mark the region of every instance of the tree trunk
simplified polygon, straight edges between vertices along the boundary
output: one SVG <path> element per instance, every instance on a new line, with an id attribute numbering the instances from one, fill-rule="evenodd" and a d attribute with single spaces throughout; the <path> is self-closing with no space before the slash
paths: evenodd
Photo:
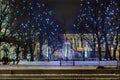
<path id="1" fill-rule="evenodd" d="M 16 60 L 18 60 L 20 51 L 19 50 L 19 44 L 16 51 Z"/>
<path id="2" fill-rule="evenodd" d="M 103 60 L 102 59 L 101 50 L 101 46 L 100 39 L 97 31 L 96 33 L 98 45 L 98 53 L 99 61 Z"/>
<path id="3" fill-rule="evenodd" d="M 110 60 L 112 60 L 109 47 L 107 36 L 106 31 L 107 33 L 106 26 L 105 29 L 104 33 L 105 43 L 105 58 L 107 61 L 109 57 Z M 104 24 L 104 22 L 102 23 Z M 104 26 L 105 25 L 103 25 L 103 26 Z"/>
<path id="4" fill-rule="evenodd" d="M 95 39 L 95 35 L 93 31 L 93 44 L 92 55 L 91 57 L 93 58 L 97 57 L 95 55 L 96 48 Z"/>
<path id="5" fill-rule="evenodd" d="M 85 53 L 83 47 L 83 38 L 81 36 L 81 42 L 82 52 L 82 56 L 84 62 L 85 60 Z"/>
<path id="6" fill-rule="evenodd" d="M 118 45 L 118 32 L 117 30 L 116 39 L 116 44 L 113 51 L 113 60 L 116 60 L 116 52 Z"/>
<path id="7" fill-rule="evenodd" d="M 30 61 L 34 61 L 33 49 L 32 42 L 30 45 L 29 43 L 30 55 L 31 53 L 30 57 Z"/>
<path id="8" fill-rule="evenodd" d="M 43 56 L 42 51 L 43 42 L 40 42 L 40 52 L 38 60 L 43 60 Z"/>
<path id="9" fill-rule="evenodd" d="M 27 44 L 24 48 L 23 55 L 23 59 L 27 59 Z"/>
<path id="10" fill-rule="evenodd" d="M 101 50 L 101 45 L 99 37 L 98 40 L 98 49 L 99 57 L 99 61 L 103 60 L 102 59 Z"/>

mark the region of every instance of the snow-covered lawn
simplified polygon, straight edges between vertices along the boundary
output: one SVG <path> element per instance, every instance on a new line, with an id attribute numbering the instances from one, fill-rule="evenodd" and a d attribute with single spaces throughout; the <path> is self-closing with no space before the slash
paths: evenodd
<path id="1" fill-rule="evenodd" d="M 75 65 L 74 66 L 76 65 L 77 66 L 96 66 L 100 65 L 105 66 L 116 66 L 120 64 L 120 61 L 32 61 L 34 62 L 26 61 L 20 61 L 18 65 L 36 65 L 49 66 L 49 65 L 52 66 L 61 66 L 59 65 L 64 66 L 68 66 L 66 65 L 71 66 Z"/>

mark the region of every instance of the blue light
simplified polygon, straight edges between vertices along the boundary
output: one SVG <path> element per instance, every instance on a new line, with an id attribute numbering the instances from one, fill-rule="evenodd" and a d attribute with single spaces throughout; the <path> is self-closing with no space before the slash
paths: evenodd
<path id="1" fill-rule="evenodd" d="M 109 20 L 110 18 L 111 17 L 107 17 L 105 18 Z"/>
<path id="2" fill-rule="evenodd" d="M 28 13 L 29 16 L 32 14 Z"/>
<path id="3" fill-rule="evenodd" d="M 88 4 L 90 4 L 89 0 L 87 3 Z"/>
<path id="4" fill-rule="evenodd" d="M 75 26 L 77 25 L 73 24 L 74 27 L 77 27 Z"/>
<path id="5" fill-rule="evenodd" d="M 53 21 L 49 24 L 52 25 L 53 25 Z"/>
<path id="6" fill-rule="evenodd" d="M 46 19 L 47 25 L 49 22 L 49 18 Z"/>
<path id="7" fill-rule="evenodd" d="M 87 14 L 83 14 L 81 15 L 82 17 L 86 15 Z"/>
<path id="8" fill-rule="evenodd" d="M 94 24 L 96 24 L 96 21 L 94 21 Z"/>
<path id="9" fill-rule="evenodd" d="M 55 30 L 56 31 L 57 31 L 56 27 Z"/>
<path id="10" fill-rule="evenodd" d="M 12 2 L 15 2 L 15 0 L 12 0 Z"/>
<path id="11" fill-rule="evenodd" d="M 42 16 L 40 15 L 42 14 L 38 14 L 38 17 Z"/>
<path id="12" fill-rule="evenodd" d="M 39 28 L 40 31 L 43 31 L 41 30 L 43 29 Z"/>
<path id="13" fill-rule="evenodd" d="M 40 23 L 38 23 L 38 26 L 40 26 Z"/>
<path id="14" fill-rule="evenodd" d="M 53 36 L 54 34 L 54 32 L 50 32 L 52 33 Z"/>
<path id="15" fill-rule="evenodd" d="M 45 5 L 46 4 L 42 4 L 43 8 Z"/>
<path id="16" fill-rule="evenodd" d="M 52 11 L 47 12 L 50 14 L 48 15 L 52 15 Z"/>
<path id="17" fill-rule="evenodd" d="M 24 3 L 27 1 L 23 0 L 23 4 Z"/>
<path id="18" fill-rule="evenodd" d="M 30 23 L 29 19 L 28 22 L 29 23 Z"/>
<path id="19" fill-rule="evenodd" d="M 38 2 L 36 3 L 39 8 L 41 7 L 39 3 Z"/>
<path id="20" fill-rule="evenodd" d="M 25 26 L 28 26 L 28 24 L 25 24 Z"/>
<path id="21" fill-rule="evenodd" d="M 23 13 L 21 13 L 21 16 L 23 16 Z"/>
<path id="22" fill-rule="evenodd" d="M 16 12 L 19 13 L 19 11 Z"/>
<path id="23" fill-rule="evenodd" d="M 26 28 L 26 26 L 23 26 L 23 28 Z"/>
<path id="24" fill-rule="evenodd" d="M 112 30 L 110 33 L 113 34 Z"/>
<path id="25" fill-rule="evenodd" d="M 23 26 L 25 24 L 22 23 L 21 25 Z"/>
<path id="26" fill-rule="evenodd" d="M 59 27 L 59 25 L 56 26 Z"/>
<path id="27" fill-rule="evenodd" d="M 31 10 L 33 10 L 33 7 L 30 7 Z"/>

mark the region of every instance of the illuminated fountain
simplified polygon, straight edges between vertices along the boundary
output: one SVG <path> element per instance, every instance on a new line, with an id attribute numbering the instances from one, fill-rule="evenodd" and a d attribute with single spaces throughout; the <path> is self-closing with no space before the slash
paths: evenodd
<path id="1" fill-rule="evenodd" d="M 61 51 L 63 51 L 61 53 L 61 57 L 64 59 L 73 59 L 74 54 L 74 50 L 73 50 L 71 45 L 69 41 L 70 40 L 66 40 L 64 43 Z"/>

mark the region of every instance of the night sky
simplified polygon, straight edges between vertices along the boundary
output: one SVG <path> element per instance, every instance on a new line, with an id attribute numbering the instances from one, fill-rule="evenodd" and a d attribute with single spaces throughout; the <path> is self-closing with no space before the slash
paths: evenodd
<path id="1" fill-rule="evenodd" d="M 81 10 L 80 7 L 81 1 L 84 1 L 82 0 L 58 0 L 60 1 L 56 0 L 40 0 L 40 5 L 39 3 L 40 7 L 42 7 L 40 6 L 44 7 L 44 10 L 46 7 L 46 11 L 47 9 L 49 13 L 52 13 L 52 15 L 54 18 L 55 19 L 59 22 L 62 28 L 64 29 L 65 33 L 69 33 L 72 32 L 72 28 L 74 23 L 76 20 L 78 16 L 78 15 L 83 14 L 78 12 Z M 37 5 L 24 4 L 19 1 L 20 0 L 16 0 L 17 1 L 18 1 L 16 5 L 17 8 L 17 6 L 20 8 L 18 9 L 24 8 L 23 6 L 29 7 L 31 8 L 31 17 L 33 13 L 35 16 L 35 13 L 39 12 L 39 13 L 43 11 L 38 9 L 40 8 L 36 8 L 35 7 Z M 28 14 L 26 9 L 24 9 L 22 10 L 21 11 L 22 14 L 20 15 L 23 17 L 27 17 L 25 16 L 29 15 L 29 12 Z M 29 1 L 27 2 L 31 1 L 33 3 L 36 1 L 27 0 Z M 86 6 L 89 6 L 89 5 L 90 4 L 86 4 Z M 93 5 L 94 7 L 94 4 L 91 4 L 90 6 Z M 32 9 L 34 6 L 35 9 Z M 90 0 L 87 2 L 92 1 Z M 13 0 L 11 0 L 13 1 L 15 1 Z M 18 3 L 19 5 L 17 5 Z M 30 7 L 31 5 L 32 7 Z M 88 10 L 90 10 L 89 8 Z M 113 2 L 114 4 L 114 1 Z M 87 11 L 86 12 L 87 14 Z M 91 14 L 92 16 L 92 13 Z"/>
<path id="2" fill-rule="evenodd" d="M 74 22 L 77 16 L 79 9 L 79 5 L 81 1 L 82 0 L 42 0 L 42 2 L 46 4 L 46 6 L 50 8 L 51 10 L 52 8 L 53 14 L 57 20 L 61 23 L 62 26 L 65 31 L 65 33 L 71 33 L 72 25 Z"/>

